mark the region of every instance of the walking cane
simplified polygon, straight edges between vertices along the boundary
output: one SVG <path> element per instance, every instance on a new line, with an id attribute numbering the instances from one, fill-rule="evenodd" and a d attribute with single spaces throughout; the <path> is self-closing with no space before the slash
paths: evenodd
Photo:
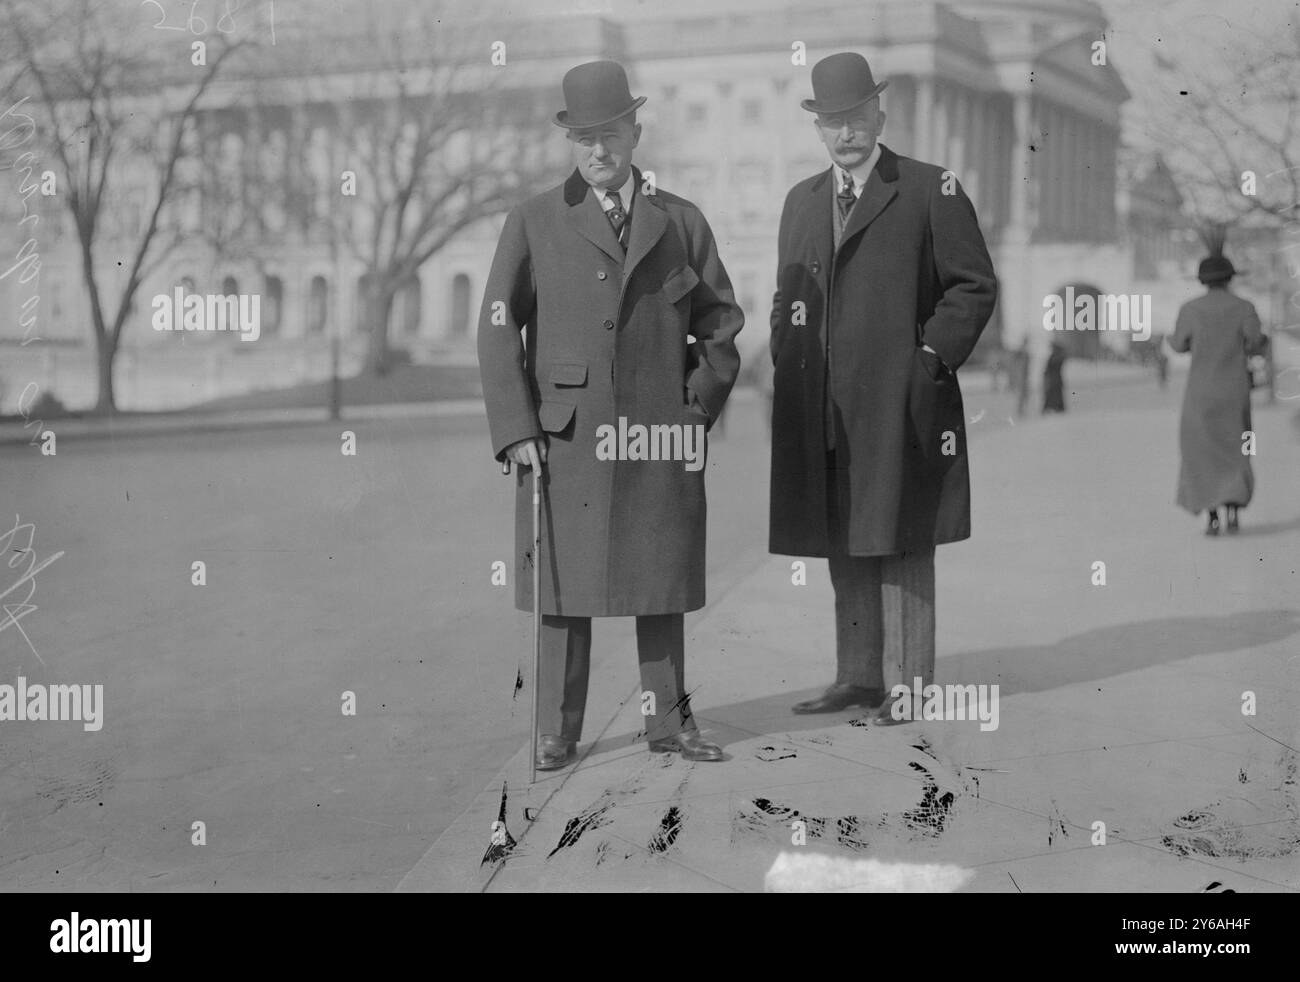
<path id="1" fill-rule="evenodd" d="M 539 700 L 540 631 L 541 627 L 540 600 L 540 550 L 541 470 L 539 453 L 539 465 L 533 469 L 532 519 L 533 539 L 532 555 L 533 559 L 533 632 L 532 693 L 530 726 L 529 785 L 534 784 L 536 779 L 537 719 Z M 510 460 L 503 461 L 502 473 L 508 475 L 510 471 Z"/>

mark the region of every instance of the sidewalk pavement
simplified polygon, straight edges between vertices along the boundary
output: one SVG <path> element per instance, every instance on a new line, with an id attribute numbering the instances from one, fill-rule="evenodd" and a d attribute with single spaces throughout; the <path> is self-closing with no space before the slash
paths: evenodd
<path id="1" fill-rule="evenodd" d="M 974 539 L 938 551 L 938 683 L 999 684 L 998 727 L 984 732 L 977 720 L 931 720 L 884 728 L 862 726 L 856 712 L 795 717 L 788 706 L 830 682 L 834 673 L 832 599 L 824 561 L 808 561 L 806 587 L 792 583 L 792 558 L 766 555 L 762 541 L 710 584 L 709 607 L 687 619 L 687 681 L 699 726 L 729 757 L 719 764 L 646 753 L 632 646 L 595 658 L 579 762 L 528 785 L 525 745 L 400 882 L 398 891 L 759 891 L 780 853 L 906 864 L 951 863 L 970 873 L 965 891 L 1202 891 L 1215 882 L 1239 892 L 1300 890 L 1300 814 L 1296 747 L 1300 747 L 1300 501 L 1300 460 L 1287 406 L 1256 409 L 1258 491 L 1238 537 L 1211 539 L 1172 503 L 1177 470 L 1177 416 L 1165 410 L 1052 417 L 1000 429 L 971 425 Z M 484 862 L 501 810 L 512 844 L 497 861 Z M 1094 585 L 1096 562 L 1105 562 L 1106 585 Z M 798 820 L 804 823 L 807 844 L 795 844 Z M 850 889 L 884 889 L 874 880 Z M 1253 693 L 1256 715 L 1242 714 Z"/>
<path id="2" fill-rule="evenodd" d="M 122 415 L 105 419 L 96 417 L 50 419 L 40 428 L 54 430 L 59 440 L 95 438 L 116 438 L 235 430 L 253 427 L 314 424 L 329 421 L 329 411 L 323 407 L 304 407 L 288 409 L 253 410 L 213 413 L 201 412 L 151 413 Z M 483 415 L 482 399 L 462 399 L 411 403 L 397 403 L 342 407 L 340 422 L 382 419 L 396 419 Z M 0 422 L 0 445 L 28 443 L 34 439 L 36 429 L 33 421 Z"/>
<path id="3" fill-rule="evenodd" d="M 245 410 L 226 412 L 186 412 L 133 413 L 107 418 L 91 416 L 48 419 L 40 428 L 53 430 L 60 441 L 223 431 L 258 427 L 317 424 L 329 420 L 328 409 L 322 406 L 296 408 Z M 340 422 L 383 419 L 423 418 L 484 415 L 482 398 L 467 399 L 364 405 L 343 405 Z M 1070 366 L 1081 382 L 1109 384 L 1149 382 L 1150 370 L 1125 363 L 1081 363 Z M 36 435 L 36 419 L 25 421 L 0 422 L 0 445 L 31 443 Z M 962 373 L 963 390 L 969 392 L 989 391 L 992 376 L 986 371 L 973 369 Z M 732 404 L 758 399 L 756 390 L 744 389 L 736 392 Z"/>

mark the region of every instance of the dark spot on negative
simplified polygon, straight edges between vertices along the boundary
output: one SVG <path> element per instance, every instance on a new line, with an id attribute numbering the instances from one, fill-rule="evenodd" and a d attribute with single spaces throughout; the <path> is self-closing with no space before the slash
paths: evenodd
<path id="1" fill-rule="evenodd" d="M 676 806 L 670 806 L 661 819 L 660 826 L 648 845 L 652 852 L 661 853 L 668 849 L 674 842 L 681 828 L 682 818 L 680 811 Z"/>

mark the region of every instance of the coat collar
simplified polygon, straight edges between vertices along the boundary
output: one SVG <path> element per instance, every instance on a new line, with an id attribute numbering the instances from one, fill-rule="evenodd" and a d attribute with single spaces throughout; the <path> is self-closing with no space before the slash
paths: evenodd
<path id="1" fill-rule="evenodd" d="M 591 189 L 576 167 L 563 186 L 563 196 L 567 206 L 566 217 L 576 230 L 624 268 L 624 277 L 628 276 L 639 262 L 648 254 L 667 228 L 668 219 L 658 195 L 643 193 L 644 179 L 641 171 L 634 166 L 632 170 L 634 184 L 628 247 L 625 255 L 595 194 L 588 193 Z"/>
<path id="2" fill-rule="evenodd" d="M 852 210 L 837 251 L 842 251 L 849 240 L 866 229 L 897 194 L 897 183 L 899 176 L 898 155 L 882 143 L 880 156 L 864 187 L 859 200 Z M 817 200 L 812 210 L 815 222 L 824 228 L 824 239 L 833 243 L 833 235 L 830 198 L 836 193 L 833 165 L 818 176 L 809 189 L 809 195 Z"/>

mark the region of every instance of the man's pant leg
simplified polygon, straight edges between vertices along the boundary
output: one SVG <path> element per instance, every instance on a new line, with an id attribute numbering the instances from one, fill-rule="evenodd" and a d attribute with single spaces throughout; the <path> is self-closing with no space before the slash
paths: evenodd
<path id="1" fill-rule="evenodd" d="M 883 630 L 883 672 L 886 690 L 901 682 L 911 687 L 918 676 L 924 686 L 933 682 L 935 663 L 935 584 L 934 547 L 918 551 L 881 557 L 881 579 L 880 596 Z"/>
<path id="2" fill-rule="evenodd" d="M 884 637 L 882 614 L 882 570 L 881 557 L 858 557 L 843 555 L 831 555 L 828 561 L 835 603 L 837 684 L 876 689 L 884 689 L 882 660 Z"/>
<path id="3" fill-rule="evenodd" d="M 848 555 L 848 518 L 851 513 L 851 503 L 847 453 L 833 451 L 827 454 L 827 513 L 830 548 L 828 563 L 835 600 L 837 683 L 875 689 L 883 688 L 882 673 L 883 630 L 881 600 L 881 563 L 879 557 L 857 557 Z M 847 438 L 836 412 L 841 447 L 845 447 Z"/>
<path id="4" fill-rule="evenodd" d="M 581 739 L 588 687 L 592 630 L 590 617 L 543 615 L 538 673 L 538 735 L 556 735 L 575 743 Z"/>
<path id="5" fill-rule="evenodd" d="M 636 616 L 637 649 L 643 693 L 654 693 L 655 715 L 643 717 L 647 741 L 666 739 L 681 731 L 695 728 L 687 702 L 684 678 L 684 615 L 680 613 Z"/>

